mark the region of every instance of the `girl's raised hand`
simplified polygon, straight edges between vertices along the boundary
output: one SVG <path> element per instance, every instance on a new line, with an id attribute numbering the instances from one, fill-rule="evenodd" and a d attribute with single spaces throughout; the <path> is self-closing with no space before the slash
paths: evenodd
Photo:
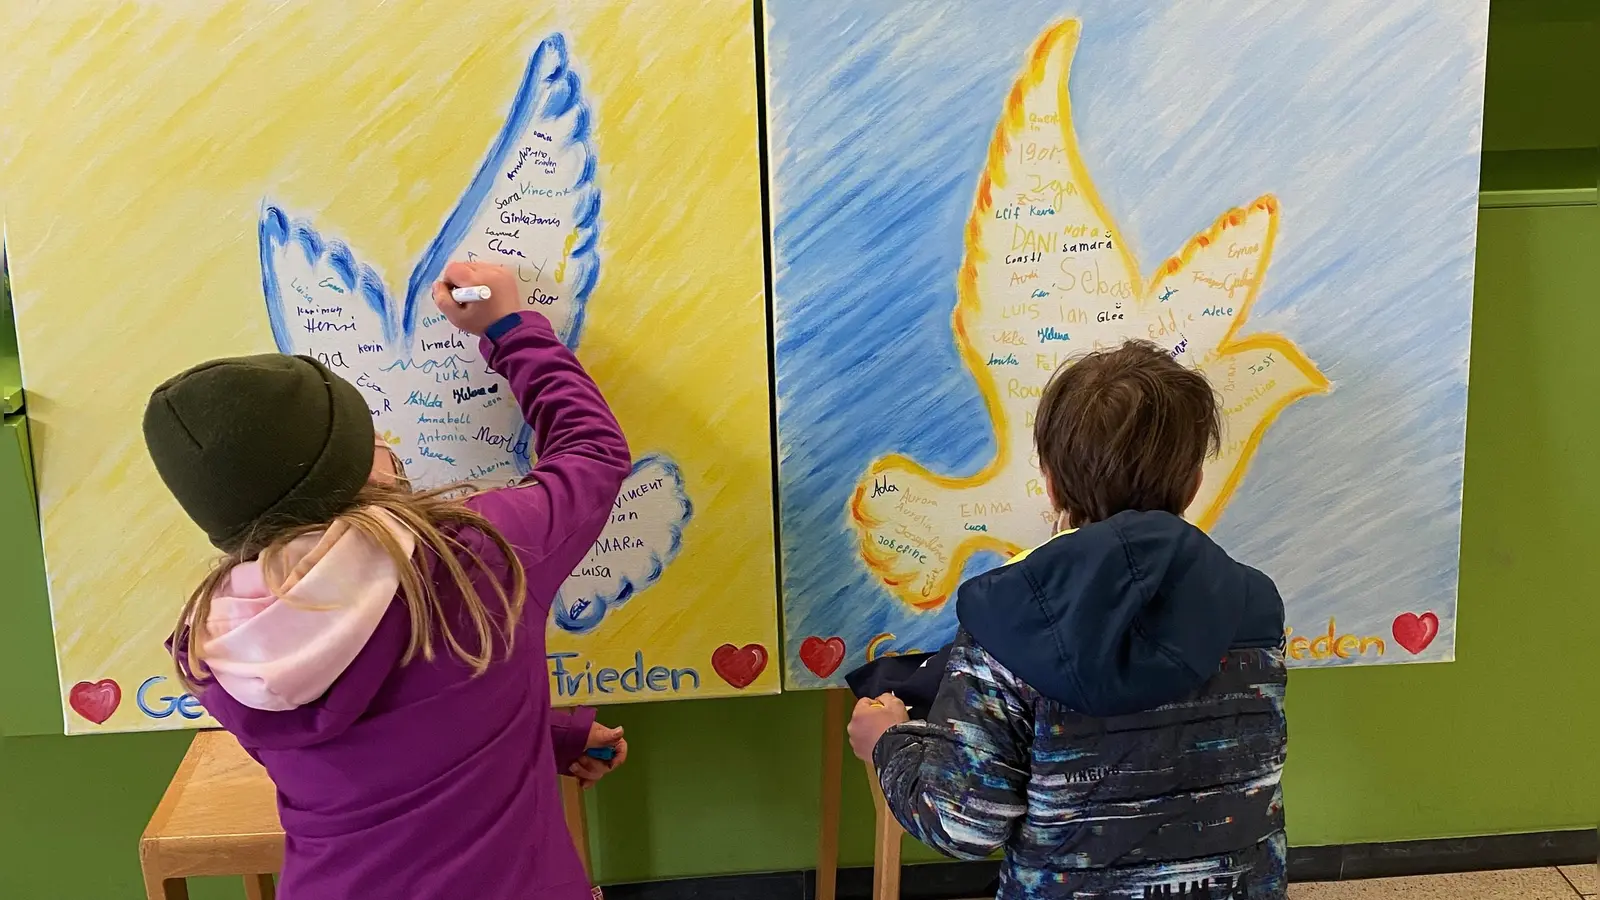
<path id="1" fill-rule="evenodd" d="M 433 285 L 432 294 L 438 309 L 457 329 L 480 337 L 496 321 L 523 308 L 515 276 L 504 266 L 475 262 L 452 262 L 445 267 L 438 282 Z M 451 292 L 453 288 L 482 286 L 490 288 L 490 297 L 485 300 L 463 303 L 455 300 Z"/>

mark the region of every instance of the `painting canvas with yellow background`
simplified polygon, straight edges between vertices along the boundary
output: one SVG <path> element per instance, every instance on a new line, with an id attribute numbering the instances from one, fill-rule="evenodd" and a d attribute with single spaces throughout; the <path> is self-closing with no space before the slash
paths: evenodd
<path id="1" fill-rule="evenodd" d="M 207 357 L 276 351 L 314 355 L 360 388 L 384 437 L 419 485 L 516 482 L 529 467 L 528 429 L 469 339 L 429 314 L 428 286 L 450 258 L 496 261 L 515 269 L 527 306 L 545 313 L 603 387 L 637 456 L 606 531 L 557 597 L 549 634 L 550 691 L 559 705 L 775 692 L 776 615 L 753 29 L 749 5 L 733 0 L 640 2 L 515 5 L 495 3 L 64 4 L 11 23 L 0 42 L 1 188 L 36 457 L 64 712 L 69 732 L 208 725 L 203 709 L 177 687 L 161 644 L 212 552 L 166 492 L 144 453 L 138 421 L 148 392 L 164 378 Z"/>

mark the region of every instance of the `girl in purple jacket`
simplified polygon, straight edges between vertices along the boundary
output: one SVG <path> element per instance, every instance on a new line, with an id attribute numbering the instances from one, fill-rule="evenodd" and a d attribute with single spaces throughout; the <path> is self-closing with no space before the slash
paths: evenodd
<path id="1" fill-rule="evenodd" d="M 597 387 L 540 314 L 520 309 L 514 276 L 496 266 L 454 262 L 434 289 L 435 302 L 454 326 L 480 337 L 481 357 L 508 382 L 532 432 L 537 464 L 521 485 L 454 500 L 442 491 L 410 492 L 388 446 L 376 438 L 367 404 L 357 389 L 311 358 L 275 355 L 215 360 L 182 373 L 154 390 L 143 420 L 146 444 L 164 483 L 224 556 L 184 604 L 170 649 L 189 689 L 268 771 L 276 786 L 288 847 L 278 893 L 283 900 L 437 898 L 587 900 L 590 888 L 564 823 L 556 773 L 571 772 L 588 785 L 611 767 L 583 754 L 587 747 L 612 746 L 616 765 L 627 755 L 621 731 L 597 725 L 592 710 L 552 711 L 545 665 L 545 625 L 554 595 L 600 534 L 630 464 L 630 449 Z M 489 300 L 457 304 L 449 288 L 488 285 Z"/>

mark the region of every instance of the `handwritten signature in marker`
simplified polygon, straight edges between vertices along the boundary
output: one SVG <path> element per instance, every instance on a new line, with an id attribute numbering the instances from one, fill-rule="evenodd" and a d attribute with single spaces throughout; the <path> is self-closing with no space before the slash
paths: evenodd
<path id="1" fill-rule="evenodd" d="M 1160 296 L 1159 299 L 1162 302 L 1166 302 L 1171 296 L 1177 292 L 1176 288 L 1167 287 Z"/>

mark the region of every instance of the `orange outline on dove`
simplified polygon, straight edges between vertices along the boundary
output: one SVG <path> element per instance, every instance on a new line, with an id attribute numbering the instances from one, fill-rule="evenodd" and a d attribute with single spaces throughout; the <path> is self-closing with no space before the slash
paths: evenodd
<path id="1" fill-rule="evenodd" d="M 1053 517 L 1031 449 L 1032 414 L 1042 384 L 1069 356 L 1136 337 L 1167 342 L 1176 358 L 1205 372 L 1222 396 L 1225 427 L 1223 452 L 1207 463 L 1202 490 L 1185 514 L 1197 527 L 1211 529 L 1235 493 L 1269 426 L 1290 403 L 1331 390 L 1331 383 L 1288 337 L 1270 332 L 1239 337 L 1267 270 L 1278 230 L 1279 203 L 1271 194 L 1224 213 L 1156 269 L 1147 284 L 1088 175 L 1072 124 L 1068 79 L 1080 32 L 1078 20 L 1062 20 L 1039 35 L 1004 104 L 966 227 L 952 323 L 958 353 L 976 381 L 995 434 L 996 454 L 969 477 L 938 474 L 898 452 L 873 461 L 847 504 L 864 563 L 896 598 L 917 610 L 936 610 L 953 594 L 967 560 L 982 551 L 1011 556 L 1050 537 Z"/>

